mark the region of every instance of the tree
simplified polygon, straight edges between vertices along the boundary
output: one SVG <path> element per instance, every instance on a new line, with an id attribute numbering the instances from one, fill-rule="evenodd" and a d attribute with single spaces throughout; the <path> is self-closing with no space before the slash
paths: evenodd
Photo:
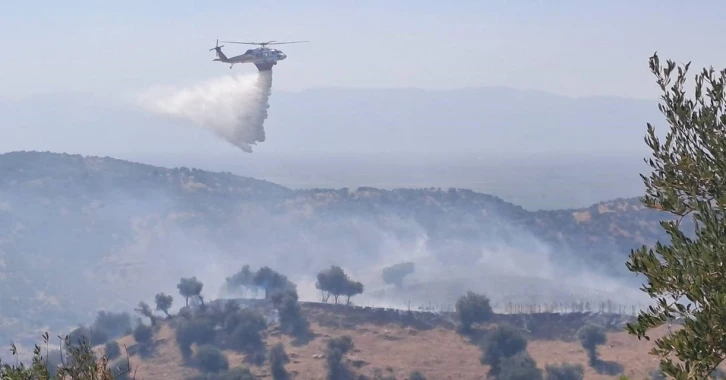
<path id="1" fill-rule="evenodd" d="M 665 115 L 669 128 L 663 141 L 657 137 L 653 125 L 648 124 L 645 142 L 652 151 L 652 158 L 645 160 L 653 170 L 649 176 L 641 175 L 647 190 L 641 200 L 646 207 L 663 211 L 672 217 L 660 224 L 670 237 L 670 245 L 659 241 L 653 249 L 645 246 L 630 252 L 627 268 L 637 274 L 643 274 L 647 281 L 641 289 L 657 302 L 653 307 L 640 312 L 636 322 L 627 326 L 628 331 L 639 338 L 649 339 L 647 331 L 676 319 L 684 319 L 683 328 L 655 340 L 655 348 L 650 352 L 660 357 L 660 366 L 665 374 L 677 378 L 705 378 L 726 358 L 726 344 L 723 339 L 726 334 L 726 289 L 723 285 L 726 274 L 726 251 L 723 247 L 726 240 L 724 214 L 726 207 L 726 178 L 723 174 L 726 166 L 726 117 L 724 113 L 725 101 L 726 70 L 703 69 L 695 78 L 694 98 L 687 99 L 685 85 L 690 63 L 679 66 L 669 59 L 663 67 L 656 52 L 649 60 L 650 68 L 662 93 L 659 109 Z"/>
<path id="2" fill-rule="evenodd" d="M 229 277 L 227 277 L 225 282 L 226 290 L 231 293 L 236 293 L 242 291 L 242 293 L 248 291 L 252 292 L 255 297 L 259 288 L 256 286 L 254 281 L 255 273 L 251 270 L 249 265 L 244 265 L 240 271 Z"/>
<path id="3" fill-rule="evenodd" d="M 270 349 L 268 362 L 270 363 L 271 373 L 274 380 L 285 380 L 289 378 L 289 374 L 285 368 L 285 365 L 290 361 L 289 357 L 285 351 L 284 347 L 282 343 L 277 343 Z"/>
<path id="4" fill-rule="evenodd" d="M 482 364 L 490 366 L 489 375 L 494 377 L 498 376 L 502 369 L 503 361 L 520 353 L 525 351 L 527 347 L 527 341 L 519 331 L 509 326 L 503 325 L 497 327 L 492 331 L 483 344 L 482 349 L 483 353 L 480 360 Z"/>
<path id="5" fill-rule="evenodd" d="M 362 293 L 364 288 L 362 283 L 351 280 L 341 267 L 333 265 L 329 268 L 318 273 L 317 278 L 316 286 L 322 293 L 322 301 L 326 303 L 332 294 L 336 305 L 340 296 L 343 295 L 347 297 L 347 303 L 350 303 L 350 297 Z"/>
<path id="6" fill-rule="evenodd" d="M 455 305 L 456 313 L 459 318 L 461 325 L 461 330 L 464 332 L 470 332 L 472 323 L 484 322 L 488 320 L 494 315 L 488 297 L 469 291 L 466 295 L 459 298 Z"/>
<path id="7" fill-rule="evenodd" d="M 189 298 L 196 297 L 203 305 L 203 299 L 201 295 L 201 292 L 203 288 L 203 284 L 195 276 L 190 278 L 181 278 L 180 282 L 177 287 L 181 296 L 185 297 L 186 306 L 190 305 L 189 304 Z"/>
<path id="8" fill-rule="evenodd" d="M 164 312 L 167 317 L 170 317 L 169 310 L 171 308 L 173 301 L 173 297 L 164 293 L 159 293 L 155 295 L 156 310 Z"/>
<path id="9" fill-rule="evenodd" d="M 265 266 L 259 269 L 253 276 L 253 285 L 265 290 L 265 299 L 268 299 L 272 293 L 279 291 L 283 291 L 287 289 L 296 289 L 296 286 L 285 276 Z"/>
<path id="10" fill-rule="evenodd" d="M 309 324 L 307 320 L 304 316 L 298 302 L 298 293 L 294 290 L 288 290 L 284 292 L 277 292 L 272 296 L 273 302 L 278 311 L 280 319 L 280 328 L 285 333 L 299 338 L 309 332 Z"/>
<path id="11" fill-rule="evenodd" d="M 597 352 L 597 345 L 606 344 L 607 338 L 602 328 L 592 324 L 588 324 L 579 329 L 577 335 L 582 346 L 588 352 L 589 362 L 591 366 L 595 366 L 600 361 Z"/>
<path id="12" fill-rule="evenodd" d="M 403 262 L 387 267 L 382 270 L 382 277 L 383 281 L 387 284 L 392 284 L 399 288 L 403 287 L 403 281 L 405 277 L 413 273 L 415 269 L 415 266 L 413 262 Z"/>
<path id="13" fill-rule="evenodd" d="M 135 311 L 144 316 L 145 316 L 150 319 L 151 324 L 152 326 L 156 325 L 156 317 L 153 313 L 150 307 L 146 302 L 140 301 Z"/>

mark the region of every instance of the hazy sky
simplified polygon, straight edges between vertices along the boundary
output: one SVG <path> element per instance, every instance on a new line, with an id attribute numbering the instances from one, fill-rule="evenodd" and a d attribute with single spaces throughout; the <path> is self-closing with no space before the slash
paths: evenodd
<path id="1" fill-rule="evenodd" d="M 722 20 L 726 5 L 722 0 L 699 1 L 688 7 L 687 2 L 670 0 L 606 1 L 559 0 L 481 1 L 238 1 L 127 1 L 119 2 L 6 0 L 0 6 L 0 45 L 4 51 L 0 66 L 0 97 L 16 98 L 32 94 L 65 91 L 102 92 L 135 90 L 157 83 L 189 83 L 230 71 L 226 65 L 212 62 L 214 39 L 251 40 L 311 40 L 308 44 L 285 46 L 289 58 L 276 68 L 275 87 L 283 91 L 322 87 L 391 87 L 454 88 L 476 86 L 501 86 L 544 90 L 565 95 L 616 95 L 630 97 L 654 97 L 658 94 L 647 66 L 647 57 L 657 49 L 663 57 L 683 61 L 692 60 L 696 68 L 706 65 L 726 66 L 726 51 L 722 47 L 726 28 Z M 227 54 L 245 51 L 245 45 L 226 45 Z M 234 70 L 254 72 L 255 68 L 249 65 Z"/>

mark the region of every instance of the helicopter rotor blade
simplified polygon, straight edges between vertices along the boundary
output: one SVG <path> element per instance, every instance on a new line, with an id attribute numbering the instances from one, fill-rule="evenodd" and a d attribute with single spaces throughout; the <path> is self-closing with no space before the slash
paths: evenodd
<path id="1" fill-rule="evenodd" d="M 257 45 L 262 45 L 266 43 L 248 42 L 247 42 L 229 41 L 221 41 L 224 43 L 231 43 L 240 44 Z"/>
<path id="2" fill-rule="evenodd" d="M 308 41 L 298 41 L 280 42 L 273 42 L 275 41 L 271 42 L 270 41 L 269 45 L 273 45 L 288 44 L 299 43 L 310 42 Z"/>
<path id="3" fill-rule="evenodd" d="M 223 41 L 221 42 L 228 43 L 242 44 L 253 45 L 260 45 L 262 46 L 269 45 L 288 44 L 295 43 L 310 42 L 308 41 L 301 41 L 279 42 L 274 41 L 262 42 L 251 42 L 229 41 Z"/>

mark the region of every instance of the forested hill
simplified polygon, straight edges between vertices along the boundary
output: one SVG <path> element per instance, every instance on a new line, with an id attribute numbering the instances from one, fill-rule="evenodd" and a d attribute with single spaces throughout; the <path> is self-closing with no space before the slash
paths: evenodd
<path id="1" fill-rule="evenodd" d="M 452 272 L 464 277 L 481 277 L 488 269 L 502 275 L 498 258 L 515 258 L 511 267 L 518 276 L 540 275 L 525 268 L 533 262 L 545 262 L 561 273 L 585 269 L 618 276 L 626 273 L 624 263 L 631 248 L 663 238 L 657 222 L 663 215 L 644 209 L 635 198 L 603 202 L 587 209 L 531 212 L 490 195 L 459 189 L 415 189 L 381 190 L 372 188 L 292 190 L 266 181 L 184 168 L 168 169 L 107 158 L 39 152 L 16 152 L 0 155 L 0 314 L 2 330 L 9 331 L 22 324 L 46 325 L 50 314 L 58 317 L 52 324 L 79 324 L 78 315 L 91 315 L 101 308 L 128 308 L 162 290 L 175 295 L 179 277 L 198 275 L 205 283 L 206 296 L 214 298 L 222 281 L 242 264 L 269 265 L 302 283 L 302 297 L 314 297 L 314 275 L 332 263 L 346 267 L 372 290 L 382 287 L 379 268 L 405 260 L 417 262 L 417 282 L 423 283 Z"/>

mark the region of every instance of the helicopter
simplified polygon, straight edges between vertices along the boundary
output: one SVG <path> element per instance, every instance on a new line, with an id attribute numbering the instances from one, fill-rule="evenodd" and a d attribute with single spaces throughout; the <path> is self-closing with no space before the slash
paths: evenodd
<path id="1" fill-rule="evenodd" d="M 249 49 L 243 54 L 235 56 L 229 58 L 223 53 L 221 49 L 225 45 L 220 45 L 217 39 L 216 46 L 208 51 L 215 50 L 217 58 L 212 61 L 218 61 L 230 64 L 230 70 L 235 64 L 248 63 L 254 63 L 259 71 L 268 71 L 272 69 L 272 66 L 276 65 L 278 61 L 286 59 L 287 55 L 278 49 L 273 49 L 266 47 L 270 45 L 289 44 L 307 42 L 309 41 L 301 41 L 279 42 L 274 41 L 260 42 L 248 42 L 226 41 L 221 41 L 224 43 L 232 43 L 239 44 L 256 45 L 260 46 L 259 48 Z"/>

